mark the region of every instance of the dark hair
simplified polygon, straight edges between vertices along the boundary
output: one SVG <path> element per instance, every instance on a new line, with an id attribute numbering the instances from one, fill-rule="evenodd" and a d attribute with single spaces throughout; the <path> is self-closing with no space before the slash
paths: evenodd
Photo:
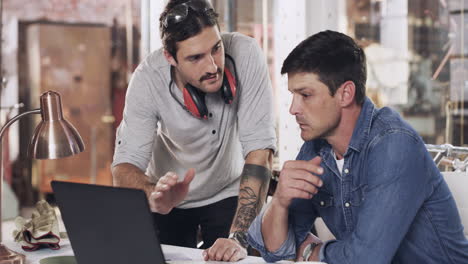
<path id="1" fill-rule="evenodd" d="M 174 58 L 177 61 L 176 55 L 177 51 L 177 42 L 185 40 L 198 34 L 205 28 L 211 26 L 219 26 L 217 21 L 218 15 L 212 7 L 210 3 L 206 2 L 206 0 L 169 0 L 164 10 L 161 14 L 159 19 L 160 25 L 159 25 L 162 42 L 164 47 Z M 191 8 L 188 8 L 188 13 L 185 19 L 177 23 L 173 23 L 169 25 L 164 25 L 164 21 L 169 12 L 175 7 L 179 5 L 192 1 L 196 1 L 207 6 L 207 11 L 197 11 Z"/>
<path id="2" fill-rule="evenodd" d="M 363 51 L 352 38 L 344 34 L 337 32 L 328 30 L 320 32 L 309 37 L 296 46 L 284 61 L 280 74 L 291 74 L 303 72 L 308 72 L 317 74 L 321 82 L 327 85 L 333 97 L 340 85 L 349 80 L 354 82 L 356 89 L 355 98 L 357 103 L 361 106 L 365 98 L 365 87 L 367 75 L 366 70 L 366 59 Z"/>

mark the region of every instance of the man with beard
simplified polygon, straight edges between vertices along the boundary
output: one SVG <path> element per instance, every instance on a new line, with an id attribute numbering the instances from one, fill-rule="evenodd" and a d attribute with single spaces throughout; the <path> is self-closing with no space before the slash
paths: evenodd
<path id="1" fill-rule="evenodd" d="M 163 48 L 150 54 L 137 68 L 130 82 L 126 97 L 124 117 L 117 132 L 115 153 L 112 170 L 115 185 L 142 189 L 146 192 L 158 229 L 161 243 L 196 248 L 199 227 L 202 235 L 205 260 L 236 261 L 245 257 L 247 252 L 246 232 L 251 222 L 259 212 L 265 200 L 271 172 L 272 157 L 276 142 L 272 104 L 272 89 L 265 60 L 259 47 L 255 40 L 238 33 L 220 33 L 216 13 L 206 0 L 170 0 L 160 17 L 160 29 Z"/>
<path id="2" fill-rule="evenodd" d="M 329 264 L 342 263 L 370 264 L 381 263 L 468 263 L 468 242 L 463 233 L 463 228 L 454 199 L 419 135 L 394 111 L 389 108 L 377 109 L 365 94 L 366 64 L 364 52 L 351 38 L 338 32 L 324 31 L 307 38 L 288 55 L 282 67 L 282 74 L 288 73 L 288 88 L 293 97 L 290 109 L 301 129 L 301 137 L 305 141 L 295 161 L 287 161 L 281 170 L 276 191 L 271 202 L 252 224 L 249 230 L 249 243 L 260 251 L 268 263 L 284 259 L 295 259 L 299 261 L 322 261 Z M 323 242 L 309 233 L 316 217 L 321 217 L 336 239 Z"/>

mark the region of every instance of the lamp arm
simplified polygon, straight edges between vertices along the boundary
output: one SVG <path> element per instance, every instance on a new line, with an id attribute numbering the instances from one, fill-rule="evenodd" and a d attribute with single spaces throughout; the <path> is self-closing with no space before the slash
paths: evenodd
<path id="1" fill-rule="evenodd" d="M 32 114 L 39 114 L 41 113 L 41 109 L 37 109 L 29 111 L 17 115 L 9 120 L 1 129 L 0 132 L 0 141 L 2 138 L 4 133 L 9 126 L 19 119 L 27 115 Z"/>
<path id="2" fill-rule="evenodd" d="M 3 165 L 2 154 L 3 156 L 2 149 L 2 138 L 4 133 L 8 127 L 16 121 L 25 116 L 31 114 L 40 114 L 42 110 L 38 109 L 28 111 L 17 115 L 9 120 L 1 129 L 0 132 L 0 203 L 1 203 L 3 196 L 2 198 L 3 178 Z M 3 242 L 3 233 L 1 229 L 2 225 L 2 221 L 1 204 L 0 205 L 0 243 Z M 0 252 L 1 250 L 1 243 L 0 245 Z"/>

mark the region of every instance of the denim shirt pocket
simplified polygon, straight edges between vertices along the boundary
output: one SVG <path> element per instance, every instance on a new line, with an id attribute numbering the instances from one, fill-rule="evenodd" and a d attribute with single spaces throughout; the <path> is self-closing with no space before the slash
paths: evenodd
<path id="1" fill-rule="evenodd" d="M 353 206 L 357 207 L 359 206 L 364 202 L 365 198 L 366 191 L 368 186 L 367 184 L 363 184 L 359 186 L 352 189 L 350 198 L 351 198 L 350 202 L 352 207 Z"/>

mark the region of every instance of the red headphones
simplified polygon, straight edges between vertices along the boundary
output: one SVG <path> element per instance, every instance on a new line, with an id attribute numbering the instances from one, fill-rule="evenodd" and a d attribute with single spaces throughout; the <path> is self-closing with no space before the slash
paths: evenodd
<path id="1" fill-rule="evenodd" d="M 208 119 L 208 110 L 205 101 L 205 94 L 204 92 L 188 83 L 184 86 L 183 93 L 184 104 L 177 100 L 171 89 L 172 83 L 172 78 L 169 87 L 170 92 L 173 97 L 183 108 L 194 116 L 200 119 Z M 230 56 L 226 54 L 226 58 L 227 58 L 232 62 L 234 69 L 234 76 L 231 72 L 227 67 L 225 67 L 222 86 L 220 90 L 221 97 L 227 105 L 233 102 L 237 92 L 237 74 L 234 61 Z M 171 78 L 172 76 L 172 70 L 171 72 Z"/>

